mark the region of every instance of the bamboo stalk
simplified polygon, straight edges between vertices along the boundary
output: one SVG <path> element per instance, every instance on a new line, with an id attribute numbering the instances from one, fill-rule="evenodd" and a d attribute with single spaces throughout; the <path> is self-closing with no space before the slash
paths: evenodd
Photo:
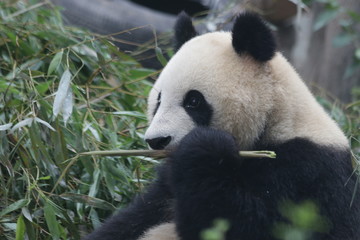
<path id="1" fill-rule="evenodd" d="M 135 156 L 154 157 L 160 157 L 158 158 L 166 157 L 168 152 L 164 150 L 110 150 L 106 151 L 91 151 L 87 152 L 79 153 L 79 155 L 89 155 L 108 156 Z"/>
<path id="2" fill-rule="evenodd" d="M 276 153 L 272 151 L 239 151 L 239 155 L 242 157 L 249 158 L 276 158 Z"/>
<path id="3" fill-rule="evenodd" d="M 164 150 L 112 150 L 108 151 L 91 151 L 87 152 L 79 153 L 80 156 L 98 155 L 99 156 L 141 156 L 148 157 L 163 158 L 167 156 L 168 156 L 168 151 Z M 272 151 L 239 151 L 239 155 L 242 157 L 249 158 L 276 158 L 276 153 Z"/>

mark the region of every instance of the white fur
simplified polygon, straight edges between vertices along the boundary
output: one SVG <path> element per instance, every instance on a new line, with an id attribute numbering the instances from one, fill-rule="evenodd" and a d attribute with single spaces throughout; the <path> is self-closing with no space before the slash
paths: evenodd
<path id="1" fill-rule="evenodd" d="M 160 225 L 159 225 L 152 228 L 145 233 L 139 240 L 179 240 L 179 238 L 177 236 L 174 223 L 165 223 Z"/>
<path id="2" fill-rule="evenodd" d="M 306 86 L 292 67 L 279 52 L 269 63 L 272 69 L 273 77 L 278 80 L 275 91 L 276 97 L 274 100 L 275 108 L 268 121 L 268 127 L 265 140 L 267 142 L 284 141 L 296 137 L 304 137 L 312 140 L 316 143 L 323 145 L 338 147 L 348 147 L 348 141 L 343 133 L 337 125 L 317 102 Z"/>
<path id="3" fill-rule="evenodd" d="M 146 138 L 173 136 L 169 147 L 173 147 L 196 125 L 181 106 L 185 95 L 191 89 L 197 90 L 201 92 L 214 110 L 210 126 L 230 132 L 234 135 L 242 148 L 250 150 L 261 135 L 263 143 L 280 143 L 295 137 L 305 137 L 319 144 L 343 147 L 348 146 L 347 140 L 343 133 L 317 102 L 296 72 L 281 54 L 277 53 L 273 59 L 266 63 L 258 63 L 249 56 L 239 56 L 234 50 L 231 43 L 231 33 L 225 32 L 216 32 L 202 35 L 191 40 L 184 45 L 169 62 L 157 80 L 149 96 L 149 119 L 151 123 L 145 135 Z M 159 90 L 162 97 L 160 106 L 156 115 L 152 116 L 156 104 Z"/>

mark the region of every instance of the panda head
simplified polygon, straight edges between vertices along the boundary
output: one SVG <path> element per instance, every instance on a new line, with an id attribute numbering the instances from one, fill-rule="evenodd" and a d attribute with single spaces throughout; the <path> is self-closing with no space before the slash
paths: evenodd
<path id="1" fill-rule="evenodd" d="M 285 139 L 309 130 L 305 129 L 295 132 L 294 127 L 295 121 L 306 120 L 290 112 L 298 100 L 303 100 L 304 104 L 313 107 L 316 103 L 293 69 L 281 55 L 275 51 L 275 40 L 269 28 L 256 14 L 244 13 L 237 17 L 231 32 L 214 32 L 197 36 L 190 18 L 185 14 L 180 15 L 175 26 L 175 47 L 177 51 L 162 72 L 151 90 L 148 100 L 148 117 L 150 124 L 145 134 L 145 138 L 152 149 L 174 148 L 184 136 L 197 126 L 207 126 L 226 131 L 232 134 L 243 149 L 252 149 L 255 143 L 261 140 L 267 142 Z M 286 90 L 290 90 L 290 97 L 286 100 Z M 324 119 L 321 114 L 317 118 Z M 317 134 L 312 132 L 312 137 Z"/>

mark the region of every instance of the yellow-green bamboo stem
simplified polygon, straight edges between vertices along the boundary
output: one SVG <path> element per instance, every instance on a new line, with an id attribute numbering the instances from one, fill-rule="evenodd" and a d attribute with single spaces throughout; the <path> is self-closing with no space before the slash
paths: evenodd
<path id="1" fill-rule="evenodd" d="M 150 157 L 163 158 L 167 156 L 168 155 L 168 151 L 164 150 L 111 150 L 109 151 L 94 151 L 79 153 L 80 156 L 98 155 L 99 156 L 141 156 Z M 239 155 L 242 157 L 249 158 L 276 158 L 276 156 L 275 152 L 271 151 L 239 151 Z"/>

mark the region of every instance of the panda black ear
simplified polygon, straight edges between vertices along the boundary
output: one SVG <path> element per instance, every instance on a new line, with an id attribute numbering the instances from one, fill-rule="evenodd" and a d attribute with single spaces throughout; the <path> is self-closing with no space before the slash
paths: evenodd
<path id="1" fill-rule="evenodd" d="M 236 19 L 232 31 L 232 44 L 235 50 L 239 54 L 248 53 L 256 60 L 261 62 L 265 62 L 269 60 L 274 56 L 276 48 L 276 43 L 273 35 L 270 29 L 262 19 L 256 14 L 247 12 L 239 15 Z"/>
<path id="2" fill-rule="evenodd" d="M 192 23 L 192 21 L 190 17 L 183 11 L 179 14 L 179 15 L 176 21 L 174 29 L 175 31 L 174 47 L 176 52 L 185 42 L 186 42 L 197 35 L 196 31 Z"/>

